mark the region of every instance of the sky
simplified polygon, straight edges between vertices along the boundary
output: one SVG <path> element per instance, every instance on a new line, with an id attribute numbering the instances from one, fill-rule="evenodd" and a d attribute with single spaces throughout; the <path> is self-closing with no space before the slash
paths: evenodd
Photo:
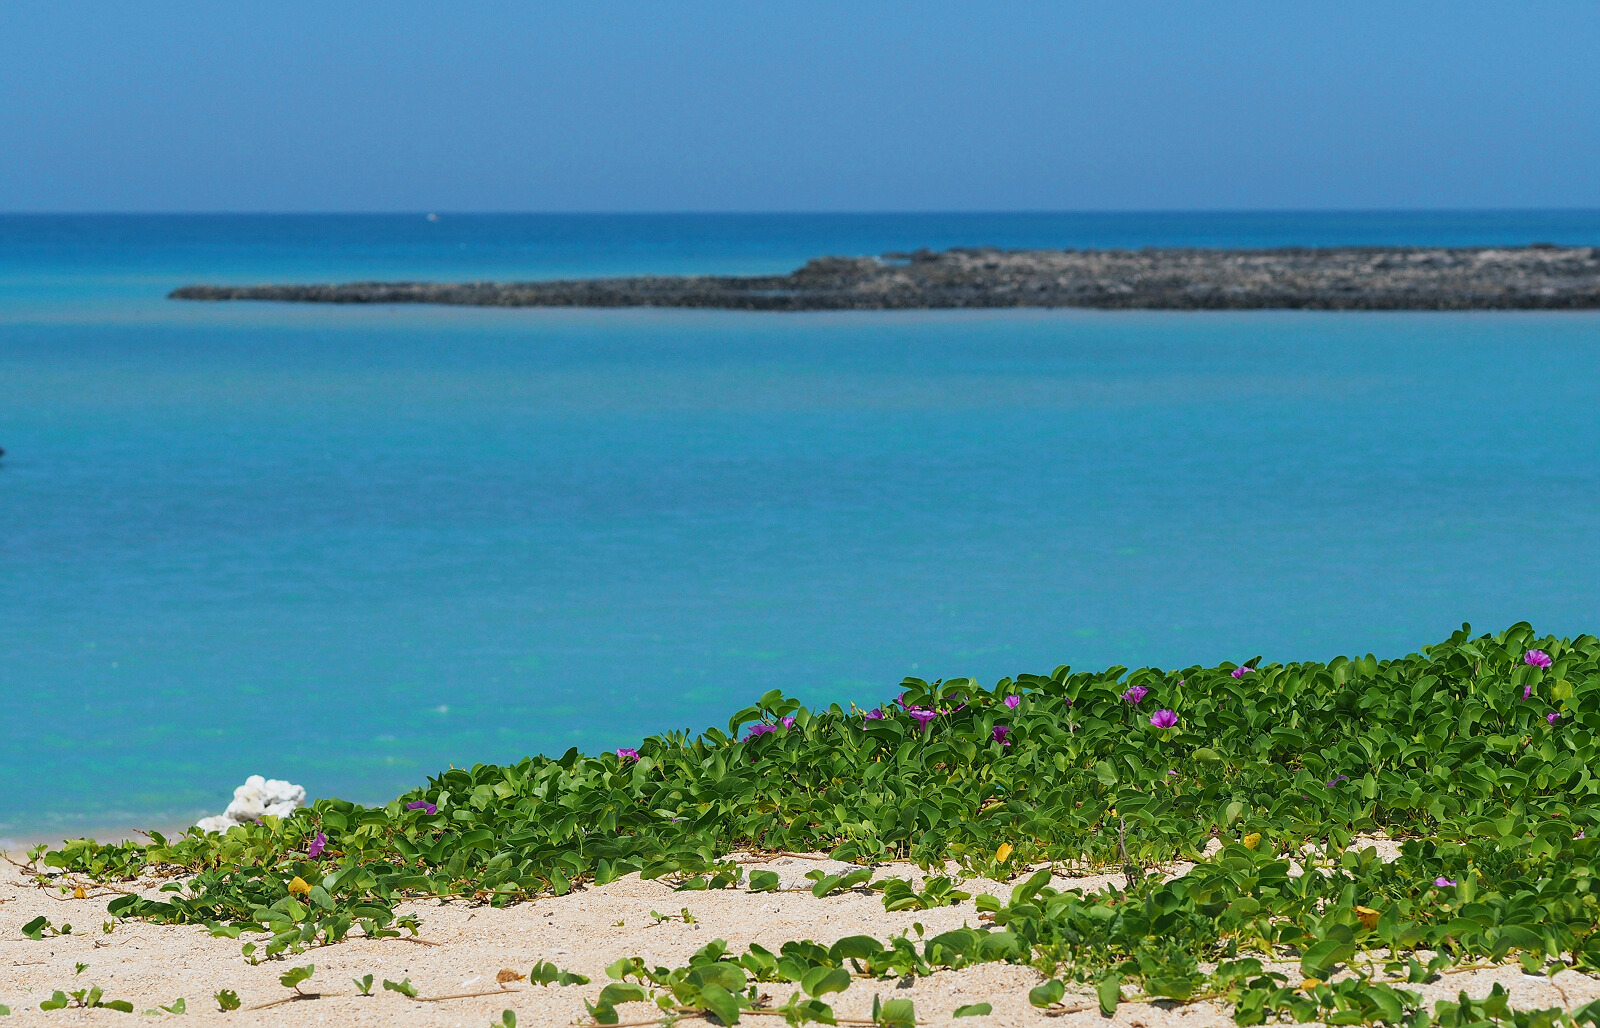
<path id="1" fill-rule="evenodd" d="M 1600 207 L 1600 2 L 1519 2 L 1030 2 L 952 0 L 535 2 L 163 3 L 8 0 L 0 6 L 0 211 L 918 211 Z"/>

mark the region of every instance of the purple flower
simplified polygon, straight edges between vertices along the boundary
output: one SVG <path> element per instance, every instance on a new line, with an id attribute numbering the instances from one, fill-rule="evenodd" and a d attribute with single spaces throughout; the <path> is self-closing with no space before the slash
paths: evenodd
<path id="1" fill-rule="evenodd" d="M 1145 687 L 1138 685 L 1133 685 L 1121 695 L 1121 699 L 1137 706 L 1145 698 L 1149 690 Z"/>
<path id="2" fill-rule="evenodd" d="M 886 718 L 881 709 L 874 709 L 863 714 L 864 720 L 878 720 Z"/>
<path id="3" fill-rule="evenodd" d="M 757 737 L 776 731 L 777 727 L 776 725 L 765 723 L 759 723 L 751 726 L 743 740 L 748 741 Z"/>
<path id="4" fill-rule="evenodd" d="M 633 748 L 618 748 L 616 753 L 620 761 L 625 762 L 636 762 L 639 758 L 639 753 L 637 749 Z"/>
<path id="5" fill-rule="evenodd" d="M 1459 883 L 1455 880 L 1441 876 L 1434 880 L 1435 887 L 1446 887 L 1455 886 Z"/>
<path id="6" fill-rule="evenodd" d="M 782 727 L 788 728 L 792 728 L 796 718 L 794 715 L 781 718 Z"/>
<path id="7" fill-rule="evenodd" d="M 1231 672 L 1232 677 L 1236 679 L 1242 679 L 1244 675 L 1255 670 L 1253 668 L 1246 666 L 1242 666 L 1235 669 Z"/>
<path id="8" fill-rule="evenodd" d="M 1331 787 L 1340 781 L 1347 781 L 1348 777 L 1343 774 L 1338 774 L 1335 778 L 1327 782 L 1327 785 Z"/>
<path id="9" fill-rule="evenodd" d="M 1533 686 L 1532 685 L 1525 685 L 1523 692 L 1523 700 L 1527 701 L 1531 696 Z"/>
<path id="10" fill-rule="evenodd" d="M 1585 834 L 1583 830 L 1581 830 L 1572 838 L 1575 840 L 1579 840 L 1584 838 Z"/>
<path id="11" fill-rule="evenodd" d="M 1552 711 L 1546 715 L 1546 719 L 1549 724 L 1553 726 L 1562 715 L 1558 712 Z"/>
<path id="12" fill-rule="evenodd" d="M 1014 709 L 1020 705 L 1021 699 L 1019 695 L 1009 695 L 1003 700 L 1004 704 L 1007 708 Z"/>
<path id="13" fill-rule="evenodd" d="M 1537 649 L 1530 649 L 1525 653 L 1524 662 L 1526 665 L 1535 666 L 1545 670 L 1552 666 L 1552 659 L 1548 654 L 1541 650 Z"/>
<path id="14" fill-rule="evenodd" d="M 432 815 L 437 813 L 437 808 L 435 804 L 423 800 L 419 800 L 408 804 L 406 808 L 411 810 L 420 809 L 425 810 L 427 814 Z"/>
<path id="15" fill-rule="evenodd" d="M 1179 719 L 1174 711 L 1164 709 L 1158 711 L 1150 717 L 1149 721 L 1154 726 L 1161 729 L 1166 729 L 1174 727 Z"/>
<path id="16" fill-rule="evenodd" d="M 920 707 L 910 707 L 905 710 L 909 715 L 918 721 L 919 725 L 919 730 L 925 730 L 930 722 L 938 716 L 935 711 Z"/>
<path id="17" fill-rule="evenodd" d="M 317 832 L 308 848 L 308 857 L 311 859 L 316 859 L 320 857 L 326 848 L 326 837 L 324 833 L 320 831 Z"/>
<path id="18" fill-rule="evenodd" d="M 992 740 L 999 743 L 1003 746 L 1011 746 L 1009 738 L 1010 728 L 1002 725 L 995 725 L 992 731 Z"/>

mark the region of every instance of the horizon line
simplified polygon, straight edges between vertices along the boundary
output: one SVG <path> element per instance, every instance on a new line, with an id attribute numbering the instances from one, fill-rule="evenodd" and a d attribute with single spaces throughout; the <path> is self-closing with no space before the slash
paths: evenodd
<path id="1" fill-rule="evenodd" d="M 1428 214 L 1600 214 L 1600 207 L 1335 207 L 1189 208 L 1175 207 L 1075 209 L 1028 208 L 1008 209 L 936 209 L 698 210 L 497 210 L 493 209 L 283 210 L 104 210 L 0 211 L 0 218 L 97 217 L 480 217 L 778 217 L 1063 216 L 1343 214 L 1405 215 Z"/>

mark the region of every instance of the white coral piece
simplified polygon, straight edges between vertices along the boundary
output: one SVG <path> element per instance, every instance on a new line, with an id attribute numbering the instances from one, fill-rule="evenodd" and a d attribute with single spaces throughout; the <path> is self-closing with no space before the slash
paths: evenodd
<path id="1" fill-rule="evenodd" d="M 305 804 L 305 787 L 282 780 L 268 780 L 259 775 L 251 775 L 243 785 L 235 789 L 234 796 L 224 814 L 202 819 L 196 826 L 207 832 L 222 832 L 235 825 L 250 823 L 264 816 L 286 816 Z"/>

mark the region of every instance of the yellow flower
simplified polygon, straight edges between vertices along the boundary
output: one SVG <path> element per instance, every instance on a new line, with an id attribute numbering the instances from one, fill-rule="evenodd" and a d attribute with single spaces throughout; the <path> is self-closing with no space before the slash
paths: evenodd
<path id="1" fill-rule="evenodd" d="M 1368 907 L 1357 905 L 1354 910 L 1363 926 L 1369 930 L 1375 928 L 1380 917 L 1380 912 L 1374 909 Z"/>
<path id="2" fill-rule="evenodd" d="M 1324 983 L 1320 980 L 1315 978 L 1305 978 L 1300 984 L 1299 988 L 1304 991 L 1308 991 Z"/>
<path id="3" fill-rule="evenodd" d="M 1252 832 L 1243 837 L 1242 842 L 1245 847 L 1254 850 L 1259 843 L 1261 838 L 1261 834 Z"/>
<path id="4" fill-rule="evenodd" d="M 1000 845 L 996 852 L 996 858 L 997 862 L 1004 863 L 1009 857 L 1013 851 L 1013 846 L 1008 842 Z"/>
<path id="5" fill-rule="evenodd" d="M 305 880 L 298 876 L 295 876 L 288 885 L 288 890 L 291 896 L 298 895 L 308 895 L 311 890 L 310 886 Z"/>
<path id="6" fill-rule="evenodd" d="M 73 889 L 73 898 L 78 899 L 86 899 L 86 894 L 85 889 L 80 884 Z"/>

